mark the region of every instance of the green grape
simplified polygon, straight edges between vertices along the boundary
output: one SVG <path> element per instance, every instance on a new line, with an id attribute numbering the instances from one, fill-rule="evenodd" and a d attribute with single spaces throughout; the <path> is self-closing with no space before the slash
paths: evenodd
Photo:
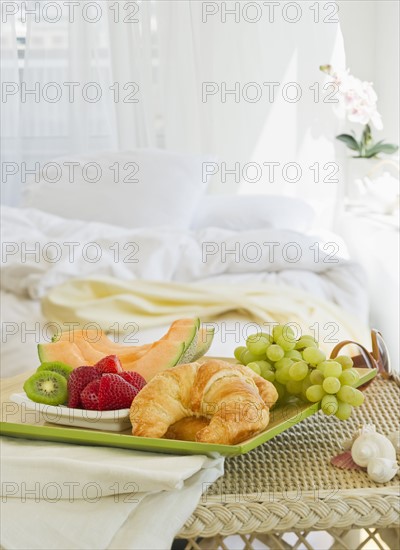
<path id="1" fill-rule="evenodd" d="M 241 357 L 244 352 L 248 350 L 247 349 L 245 346 L 238 346 L 234 351 L 234 356 L 240 363 L 241 361 Z"/>
<path id="2" fill-rule="evenodd" d="M 348 401 L 349 404 L 355 407 L 361 406 L 364 401 L 365 398 L 363 393 L 360 390 L 352 388 L 354 391 L 353 397 L 352 397 L 351 401 Z"/>
<path id="3" fill-rule="evenodd" d="M 264 338 L 267 339 L 270 344 L 274 343 L 273 342 L 273 338 L 271 334 L 264 332 L 260 332 L 259 335 Z"/>
<path id="4" fill-rule="evenodd" d="M 280 383 L 275 381 L 274 384 L 276 391 L 277 389 L 278 395 L 278 401 L 281 403 L 285 400 L 287 392 L 285 386 Z"/>
<path id="5" fill-rule="evenodd" d="M 268 359 L 274 362 L 278 361 L 284 357 L 284 350 L 279 346 L 275 344 L 271 344 L 267 349 L 266 353 L 267 359 Z"/>
<path id="6" fill-rule="evenodd" d="M 322 399 L 321 404 L 321 408 L 325 415 L 332 415 L 336 413 L 338 409 L 338 401 L 335 395 L 325 395 Z"/>
<path id="7" fill-rule="evenodd" d="M 345 370 L 349 369 L 353 367 L 353 361 L 350 356 L 339 355 L 341 356 L 337 356 L 334 360 L 341 364 L 343 370 Z"/>
<path id="8" fill-rule="evenodd" d="M 324 375 L 325 369 L 325 368 L 333 362 L 335 362 L 329 359 L 324 361 L 323 361 L 316 366 L 316 369 L 323 373 Z"/>
<path id="9" fill-rule="evenodd" d="M 304 334 L 300 337 L 314 342 L 317 346 L 318 348 L 318 342 L 316 338 L 313 335 L 309 334 Z"/>
<path id="10" fill-rule="evenodd" d="M 293 363 L 293 360 L 289 359 L 284 357 L 285 358 L 280 359 L 279 361 L 275 362 L 274 367 L 278 370 L 283 367 L 288 366 L 290 367 Z"/>
<path id="11" fill-rule="evenodd" d="M 269 370 L 264 370 L 266 371 L 261 370 L 261 376 L 266 380 L 272 383 L 275 381 L 275 374 L 273 371 Z"/>
<path id="12" fill-rule="evenodd" d="M 325 369 L 327 365 L 327 361 L 323 361 L 317 365 L 316 370 L 317 370 L 323 374 L 324 374 Z"/>
<path id="13" fill-rule="evenodd" d="M 323 373 L 316 369 L 313 369 L 310 374 L 310 380 L 312 384 L 322 385 L 323 381 L 324 381 L 324 377 Z"/>
<path id="14" fill-rule="evenodd" d="M 289 372 L 290 378 L 296 381 L 302 381 L 307 375 L 309 371 L 309 369 L 308 364 L 303 361 L 300 361 L 295 363 L 290 367 Z"/>
<path id="15" fill-rule="evenodd" d="M 265 353 L 270 343 L 268 340 L 259 334 L 255 334 L 247 337 L 246 344 L 247 348 L 253 355 L 258 356 L 263 356 Z"/>
<path id="16" fill-rule="evenodd" d="M 255 363 L 257 363 L 259 367 L 261 372 L 261 376 L 271 382 L 275 379 L 275 377 L 274 370 L 271 364 L 266 361 L 258 361 Z M 270 376 L 273 375 L 273 378 Z"/>
<path id="17" fill-rule="evenodd" d="M 302 350 L 308 347 L 318 348 L 318 346 L 314 339 L 311 337 L 302 336 L 296 343 L 295 346 L 295 350 Z"/>
<path id="18" fill-rule="evenodd" d="M 341 420 L 347 420 L 351 415 L 352 410 L 352 406 L 339 400 L 338 403 L 338 408 L 335 414 L 336 417 Z"/>
<path id="19" fill-rule="evenodd" d="M 305 402 L 309 402 L 308 401 L 306 394 L 307 391 L 310 386 L 313 385 L 310 380 L 310 374 L 308 374 L 306 378 L 302 381 L 302 388 L 301 397 Z"/>
<path id="20" fill-rule="evenodd" d="M 256 374 L 261 375 L 261 370 L 259 366 L 256 362 L 251 362 L 247 364 L 247 367 L 254 371 Z"/>
<path id="21" fill-rule="evenodd" d="M 295 345 L 295 341 L 290 341 L 292 340 L 286 339 L 283 335 L 277 339 L 276 343 L 285 351 L 289 351 L 294 349 Z"/>
<path id="22" fill-rule="evenodd" d="M 360 377 L 359 373 L 356 370 L 352 368 L 344 371 L 342 373 L 339 379 L 342 385 L 346 385 L 353 386 L 357 383 Z"/>
<path id="23" fill-rule="evenodd" d="M 342 368 L 340 364 L 334 361 L 330 362 L 327 362 L 327 364 L 324 370 L 323 374 L 325 378 L 328 377 L 334 377 L 339 378 L 342 372 Z"/>
<path id="24" fill-rule="evenodd" d="M 248 365 L 250 363 L 254 363 L 263 359 L 265 358 L 263 356 L 255 355 L 248 350 L 246 350 L 242 355 L 242 362 L 244 365 Z"/>
<path id="25" fill-rule="evenodd" d="M 312 385 L 313 385 L 310 378 L 310 374 L 308 374 L 304 380 L 302 382 L 302 392 L 303 392 L 305 396 L 305 394 L 308 388 Z"/>
<path id="26" fill-rule="evenodd" d="M 269 362 L 265 360 L 258 360 L 256 361 L 255 361 L 259 366 L 261 369 L 261 370 L 265 369 L 269 369 L 269 370 L 273 371 L 274 369 L 273 365 Z"/>
<path id="27" fill-rule="evenodd" d="M 273 331 L 273 337 L 275 342 L 278 343 L 278 339 L 286 342 L 295 344 L 296 342 L 296 336 L 292 328 L 288 325 L 278 325 L 280 326 L 274 328 Z M 294 348 L 289 348 L 292 349 Z"/>
<path id="28" fill-rule="evenodd" d="M 289 371 L 291 367 L 289 366 L 285 366 L 276 371 L 275 376 L 276 380 L 280 383 L 284 385 L 289 381 L 291 377 L 290 376 Z"/>
<path id="29" fill-rule="evenodd" d="M 306 391 L 306 395 L 307 399 L 311 402 L 317 402 L 321 400 L 324 396 L 325 392 L 322 386 L 320 385 L 311 385 Z"/>
<path id="30" fill-rule="evenodd" d="M 292 349 L 294 350 L 285 351 L 285 358 L 288 358 L 297 361 L 302 360 L 302 356 L 300 352 L 297 350 L 296 350 Z"/>
<path id="31" fill-rule="evenodd" d="M 305 361 L 311 365 L 315 366 L 324 361 L 325 361 L 326 357 L 324 353 L 320 350 L 312 347 L 308 347 L 303 350 L 302 354 L 304 361 Z"/>
<path id="32" fill-rule="evenodd" d="M 272 332 L 273 341 L 276 342 L 277 340 L 282 334 L 284 327 L 284 325 L 280 325 L 280 324 L 274 326 Z"/>
<path id="33" fill-rule="evenodd" d="M 293 380 L 289 380 L 286 384 L 286 389 L 289 394 L 293 395 L 297 395 L 301 393 L 302 391 L 302 381 L 298 381 L 291 379 Z"/>
<path id="34" fill-rule="evenodd" d="M 351 403 L 354 397 L 355 393 L 356 390 L 352 387 L 347 385 L 345 385 L 341 387 L 337 393 L 337 398 L 346 403 L 353 404 Z"/>
<path id="35" fill-rule="evenodd" d="M 282 336 L 287 339 L 292 341 L 296 341 L 296 335 L 294 331 L 291 327 L 291 326 L 287 324 L 288 325 L 284 325 L 284 327 L 282 331 Z"/>
<path id="36" fill-rule="evenodd" d="M 242 353 L 240 361 L 242 364 L 247 365 L 248 363 L 255 362 L 258 360 L 260 360 L 260 357 L 258 356 L 253 355 L 249 350 L 246 350 L 246 351 Z"/>
<path id="37" fill-rule="evenodd" d="M 332 377 L 329 377 L 325 378 L 323 383 L 322 386 L 325 392 L 331 394 L 336 394 L 339 390 L 341 386 L 340 381 L 336 378 Z"/>

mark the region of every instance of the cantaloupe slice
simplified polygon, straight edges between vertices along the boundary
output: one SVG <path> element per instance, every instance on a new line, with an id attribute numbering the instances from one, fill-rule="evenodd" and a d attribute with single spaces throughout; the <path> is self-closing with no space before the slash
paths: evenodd
<path id="1" fill-rule="evenodd" d="M 40 344 L 40 353 L 43 358 L 50 357 L 54 360 L 62 361 L 68 364 L 75 363 L 79 366 L 83 364 L 92 365 L 107 355 L 117 355 L 123 367 L 129 370 L 131 364 L 145 357 L 149 351 L 158 346 L 158 342 L 163 342 L 183 344 L 183 351 L 177 362 L 182 363 L 191 362 L 197 349 L 198 334 L 200 319 L 180 319 L 172 323 L 167 333 L 159 340 L 153 343 L 139 346 L 129 346 L 113 342 L 103 331 L 77 329 L 73 331 L 65 331 L 58 335 L 56 340 L 49 344 Z M 69 347 L 72 358 L 68 363 Z M 79 361 L 75 356 L 79 356 Z"/>
<path id="2" fill-rule="evenodd" d="M 161 372 L 177 365 L 184 351 L 185 345 L 183 342 L 173 342 L 162 340 L 156 342 L 146 354 L 140 359 L 129 364 L 123 364 L 124 370 L 137 372 L 143 376 L 147 382 Z"/>
<path id="3" fill-rule="evenodd" d="M 146 348 L 144 349 L 135 350 L 128 353 L 116 353 L 123 367 L 126 365 L 130 365 L 131 363 L 140 359 L 150 351 L 154 345 L 153 343 Z"/>
<path id="4" fill-rule="evenodd" d="M 91 363 L 84 358 L 79 349 L 75 344 L 68 342 L 54 342 L 56 343 L 40 344 L 38 346 L 38 356 L 41 363 L 45 362 L 60 361 L 75 368 L 86 365 L 91 365 Z"/>
<path id="5" fill-rule="evenodd" d="M 80 329 L 70 332 L 64 332 L 60 334 L 58 341 L 67 341 L 75 344 L 81 351 L 83 355 L 93 357 L 95 353 L 101 353 L 101 358 L 110 355 L 117 355 L 120 359 L 124 358 L 124 361 L 129 363 L 142 357 L 148 350 L 152 344 L 148 344 L 140 346 L 128 346 L 114 342 L 108 338 L 104 332 L 99 332 L 95 330 L 85 330 Z"/>
<path id="6" fill-rule="evenodd" d="M 89 329 L 90 330 L 82 329 L 75 329 L 70 331 L 64 331 L 59 333 L 54 337 L 53 342 L 62 341 L 67 341 L 76 344 L 79 339 L 82 338 L 86 339 L 91 345 L 95 345 L 99 351 L 107 351 L 111 347 L 119 348 L 122 346 L 119 344 L 114 342 L 110 339 L 107 336 L 103 331 L 99 330 Z"/>
<path id="7" fill-rule="evenodd" d="M 120 355 L 117 354 L 120 359 L 123 368 L 130 368 L 130 363 L 134 362 L 146 356 L 160 342 L 183 343 L 184 347 L 183 352 L 177 364 L 190 362 L 196 350 L 197 344 L 197 335 L 200 323 L 200 319 L 197 318 L 193 319 L 180 319 L 172 323 L 172 324 L 167 333 L 159 340 L 149 345 L 144 345 L 137 349 L 130 348 L 132 352 Z"/>
<path id="8" fill-rule="evenodd" d="M 76 344 L 79 348 L 79 343 L 82 338 L 98 351 L 102 352 L 106 355 L 122 353 L 130 353 L 137 350 L 148 349 L 152 344 L 147 344 L 143 346 L 127 346 L 127 345 L 115 342 L 108 337 L 103 331 L 81 329 L 77 329 L 72 331 L 67 331 L 60 333 L 55 341 L 68 341 Z"/>
<path id="9" fill-rule="evenodd" d="M 106 357 L 104 353 L 97 350 L 89 343 L 89 341 L 82 337 L 80 339 L 75 341 L 75 344 L 78 348 L 81 354 L 90 365 L 94 365 L 104 357 Z"/>

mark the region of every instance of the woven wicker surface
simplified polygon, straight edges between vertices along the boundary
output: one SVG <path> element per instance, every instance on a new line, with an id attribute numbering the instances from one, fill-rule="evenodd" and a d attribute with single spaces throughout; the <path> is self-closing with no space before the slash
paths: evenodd
<path id="1" fill-rule="evenodd" d="M 320 412 L 289 429 L 258 448 L 244 455 L 225 459 L 225 475 L 216 482 L 208 491 L 208 495 L 235 494 L 246 494 L 280 492 L 345 489 L 356 489 L 368 487 L 382 488 L 386 486 L 399 484 L 399 477 L 386 484 L 374 484 L 363 471 L 342 470 L 330 465 L 330 459 L 341 451 L 341 442 L 352 435 L 364 423 L 374 423 L 377 431 L 386 434 L 399 428 L 400 390 L 396 384 L 377 380 L 366 389 L 366 398 L 364 404 L 359 408 L 354 409 L 351 419 L 345 422 L 340 421 L 333 417 L 329 417 Z"/>
<path id="2" fill-rule="evenodd" d="M 319 413 L 294 426 L 258 448 L 244 455 L 226 459 L 224 476 L 215 482 L 204 494 L 196 510 L 187 522 L 179 536 L 187 538 L 198 536 L 210 537 L 219 534 L 225 534 L 320 529 L 359 527 L 392 527 L 398 525 L 400 512 L 399 491 L 399 474 L 387 484 L 377 484 L 371 481 L 364 471 L 338 469 L 330 464 L 330 459 L 341 451 L 341 442 L 352 435 L 364 423 L 374 423 L 377 431 L 386 434 L 399 429 L 400 389 L 394 381 L 386 382 L 377 378 L 366 391 L 366 400 L 360 408 L 354 410 L 350 420 L 343 422 Z"/>

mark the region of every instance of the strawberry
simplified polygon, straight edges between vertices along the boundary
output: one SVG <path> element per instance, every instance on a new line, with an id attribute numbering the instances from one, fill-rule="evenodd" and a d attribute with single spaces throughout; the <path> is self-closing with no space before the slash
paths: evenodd
<path id="1" fill-rule="evenodd" d="M 68 407 L 75 408 L 82 408 L 81 393 L 90 382 L 101 377 L 101 372 L 96 368 L 89 366 L 82 366 L 73 370 L 70 375 L 68 379 Z"/>
<path id="2" fill-rule="evenodd" d="M 105 374 L 100 378 L 99 397 L 99 410 L 114 410 L 128 408 L 130 407 L 133 400 L 136 396 L 138 392 L 138 389 L 130 384 L 120 376 L 117 374 Z"/>
<path id="3" fill-rule="evenodd" d="M 119 373 L 119 376 L 132 385 L 136 387 L 139 391 L 146 385 L 146 381 L 139 373 L 132 371 L 125 371 L 121 373 Z"/>
<path id="4" fill-rule="evenodd" d="M 101 378 L 97 378 L 88 384 L 83 390 L 80 395 L 81 402 L 84 409 L 89 410 L 99 410 L 99 391 L 101 380 Z"/>
<path id="5" fill-rule="evenodd" d="M 94 365 L 98 369 L 103 373 L 119 373 L 123 372 L 123 369 L 119 359 L 116 355 L 110 355 L 103 358 Z"/>

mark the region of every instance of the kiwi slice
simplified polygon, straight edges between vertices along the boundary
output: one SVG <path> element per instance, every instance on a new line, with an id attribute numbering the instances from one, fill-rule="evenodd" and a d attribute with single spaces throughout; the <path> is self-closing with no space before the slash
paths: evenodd
<path id="1" fill-rule="evenodd" d="M 33 401 L 49 405 L 57 405 L 65 403 L 68 397 L 67 382 L 66 378 L 60 374 L 47 370 L 42 370 L 44 371 L 37 372 L 25 381 L 23 388 L 29 398 Z"/>
<path id="2" fill-rule="evenodd" d="M 52 361 L 54 362 L 45 362 L 40 365 L 37 370 L 37 372 L 46 371 L 51 371 L 59 374 L 63 376 L 68 380 L 69 376 L 74 369 L 70 366 L 64 363 L 56 361 Z"/>

